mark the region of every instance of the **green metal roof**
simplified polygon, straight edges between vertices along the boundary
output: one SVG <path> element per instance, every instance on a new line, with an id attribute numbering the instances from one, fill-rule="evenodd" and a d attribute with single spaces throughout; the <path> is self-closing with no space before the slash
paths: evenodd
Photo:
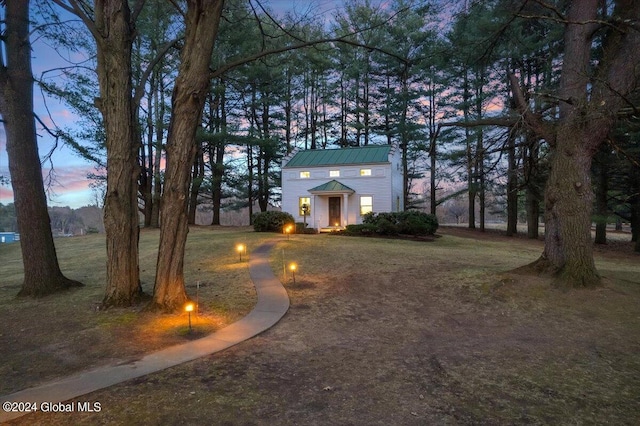
<path id="1" fill-rule="evenodd" d="M 335 149 L 308 150 L 300 151 L 294 155 L 291 159 L 284 168 L 340 165 L 362 164 L 383 163 L 388 163 L 388 157 L 391 147 L 390 145 L 376 145 L 370 146 L 353 148 Z"/>
<path id="2" fill-rule="evenodd" d="M 307 190 L 312 193 L 315 192 L 349 192 L 353 193 L 355 191 L 347 186 L 335 180 L 330 181 L 317 187 Z"/>

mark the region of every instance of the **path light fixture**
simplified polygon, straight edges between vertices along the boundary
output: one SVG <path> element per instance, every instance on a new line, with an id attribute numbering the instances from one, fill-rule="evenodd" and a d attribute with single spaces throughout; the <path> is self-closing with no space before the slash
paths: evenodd
<path id="1" fill-rule="evenodd" d="M 292 225 L 288 224 L 290 225 L 285 226 L 284 231 L 284 232 L 287 236 L 287 240 L 291 239 L 290 238 L 290 234 L 292 233 Z"/>
<path id="2" fill-rule="evenodd" d="M 242 257 L 243 251 L 246 255 L 246 246 L 243 244 L 238 244 L 236 247 L 236 249 L 239 254 L 239 261 L 242 261 Z"/>
<path id="3" fill-rule="evenodd" d="M 188 314 L 188 320 L 189 332 L 191 335 L 192 331 L 191 314 L 191 313 L 194 309 L 194 305 L 192 302 L 188 302 L 185 306 L 185 310 Z"/>
<path id="4" fill-rule="evenodd" d="M 297 264 L 295 263 L 291 263 L 289 267 L 290 270 L 292 275 L 293 284 L 295 285 L 296 283 L 295 277 L 295 273 L 297 269 Z"/>

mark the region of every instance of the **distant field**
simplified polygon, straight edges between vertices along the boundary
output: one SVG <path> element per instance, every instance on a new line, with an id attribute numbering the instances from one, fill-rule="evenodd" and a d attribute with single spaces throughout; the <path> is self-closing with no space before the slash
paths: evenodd
<path id="1" fill-rule="evenodd" d="M 607 239 L 615 241 L 631 241 L 631 230 L 629 224 L 624 224 L 621 231 L 616 231 L 614 225 L 608 225 L 607 230 Z M 488 229 L 502 231 L 506 232 L 507 226 L 506 222 L 501 223 L 486 223 L 484 228 Z M 468 228 L 468 223 L 442 223 L 441 226 L 446 226 Z M 519 234 L 527 235 L 527 224 L 518 224 L 517 229 Z M 539 235 L 543 237 L 545 229 L 543 225 L 539 227 Z M 592 228 L 592 237 L 595 237 L 595 228 Z M 479 228 L 478 224 L 475 228 Z"/>

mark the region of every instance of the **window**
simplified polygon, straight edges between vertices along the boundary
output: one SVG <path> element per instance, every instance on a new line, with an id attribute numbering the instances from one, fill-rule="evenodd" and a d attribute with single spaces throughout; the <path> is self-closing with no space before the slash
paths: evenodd
<path id="1" fill-rule="evenodd" d="M 309 216 L 311 212 L 310 198 L 308 197 L 300 197 L 299 200 L 299 215 L 302 216 Z M 306 212 L 305 210 L 306 207 Z"/>
<path id="2" fill-rule="evenodd" d="M 338 170 L 330 170 L 329 175 L 331 177 L 340 177 L 340 171 Z"/>
<path id="3" fill-rule="evenodd" d="M 360 175 L 363 176 L 371 176 L 372 174 L 372 170 L 370 169 L 361 169 L 360 171 Z"/>
<path id="4" fill-rule="evenodd" d="M 309 171 L 301 171 L 299 175 L 301 179 L 311 178 L 309 177 L 311 176 Z"/>
<path id="5" fill-rule="evenodd" d="M 360 214 L 363 215 L 372 212 L 373 208 L 373 197 L 371 196 L 361 196 L 360 199 Z"/>

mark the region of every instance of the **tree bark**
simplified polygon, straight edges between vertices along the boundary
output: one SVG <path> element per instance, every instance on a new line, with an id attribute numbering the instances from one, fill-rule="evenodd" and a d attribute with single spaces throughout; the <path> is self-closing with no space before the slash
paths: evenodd
<path id="1" fill-rule="evenodd" d="M 609 162 L 606 144 L 598 153 L 595 159 L 594 166 L 594 175 L 597 180 L 596 193 L 595 191 L 596 201 L 596 210 L 595 215 L 596 229 L 594 242 L 597 244 L 607 244 L 607 230 L 606 232 L 609 211 L 607 202 L 609 181 Z"/>
<path id="2" fill-rule="evenodd" d="M 541 183 L 542 179 L 540 175 L 539 158 L 539 144 L 538 137 L 531 132 L 527 132 L 527 151 L 523 159 L 525 172 L 526 186 L 526 195 L 527 235 L 528 239 L 538 239 L 539 235 L 540 202 L 542 198 L 541 193 Z"/>
<path id="3" fill-rule="evenodd" d="M 219 141 L 216 145 L 213 151 L 215 151 L 215 157 L 211 156 L 210 157 L 212 172 L 212 197 L 213 213 L 211 225 L 220 225 L 220 218 L 222 195 L 222 183 L 224 172 L 224 157 L 225 145 L 223 141 Z M 215 158 L 215 162 L 211 161 Z"/>
<path id="4" fill-rule="evenodd" d="M 33 104 L 33 81 L 31 63 L 31 45 L 29 39 L 29 1 L 8 1 L 5 6 L 5 26 L 4 43 L 6 54 L 6 66 L 4 58 L 0 59 L 0 110 L 6 135 L 7 152 L 22 254 L 24 270 L 24 280 L 18 296 L 39 297 L 72 287 L 83 286 L 80 282 L 68 279 L 62 273 L 59 266 L 52 234 L 46 199 L 38 150 Z"/>
<path id="5" fill-rule="evenodd" d="M 585 136 L 574 132 L 571 127 L 565 126 L 565 130 L 558 133 L 558 146 L 552 155 L 549 179 L 545 193 L 545 248 L 540 260 L 541 268 L 558 276 L 558 284 L 575 287 L 588 287 L 600 284 L 600 277 L 596 269 L 593 254 L 591 231 L 591 216 L 593 197 L 591 186 L 591 157 L 582 144 Z"/>
<path id="6" fill-rule="evenodd" d="M 545 193 L 545 249 L 540 259 L 533 266 L 556 274 L 558 285 L 572 287 L 600 285 L 600 278 L 594 263 L 590 228 L 593 196 L 590 178 L 590 170 L 593 157 L 613 127 L 617 112 L 626 105 L 629 95 L 638 89 L 640 78 L 637 65 L 640 61 L 640 34 L 632 25 L 640 20 L 640 8 L 635 1 L 617 1 L 611 19 L 616 26 L 601 27 L 598 21 L 599 0 L 584 0 L 570 2 L 564 36 L 564 51 L 559 90 L 560 107 L 558 121 L 552 127 L 527 111 L 521 91 L 514 90 L 520 110 L 528 124 L 551 144 L 551 170 Z M 602 56 L 596 61 L 592 58 L 594 37 L 600 34 L 604 33 L 601 45 Z"/>
<path id="7" fill-rule="evenodd" d="M 95 0 L 95 28 L 93 32 L 97 45 L 98 75 L 100 90 L 100 98 L 96 100 L 103 116 L 105 125 L 107 156 L 107 191 L 105 199 L 104 217 L 107 245 L 107 282 L 103 306 L 129 306 L 138 302 L 142 293 L 139 278 L 138 253 L 139 227 L 137 193 L 138 187 L 139 167 L 137 163 L 137 153 L 139 142 L 135 137 L 134 128 L 137 124 L 133 116 L 131 69 L 132 40 L 134 32 L 133 25 L 130 21 L 130 12 L 127 0 Z"/>
<path id="8" fill-rule="evenodd" d="M 161 211 L 161 230 L 152 308 L 170 311 L 181 309 L 187 299 L 184 280 L 184 256 L 188 231 L 187 216 L 187 202 L 191 167 L 197 150 L 196 141 L 196 131 L 209 87 L 209 66 L 223 5 L 223 0 L 189 0 L 185 18 L 186 26 L 184 46 L 181 53 L 181 62 L 172 97 L 172 111 L 167 146 L 167 159 L 163 200 Z"/>
<path id="9" fill-rule="evenodd" d="M 191 185 L 188 204 L 188 225 L 196 225 L 196 217 L 198 202 L 198 198 L 205 173 L 204 154 L 201 146 L 197 148 L 197 153 L 192 169 L 192 174 Z"/>
<path id="10" fill-rule="evenodd" d="M 512 128 L 508 137 L 508 145 L 507 149 L 508 155 L 507 186 L 507 229 L 506 236 L 512 236 L 517 235 L 518 215 L 518 189 L 517 180 L 518 176 L 516 159 L 515 138 L 515 129 Z"/>
<path id="11" fill-rule="evenodd" d="M 156 88 L 153 92 L 153 100 L 155 115 L 155 134 L 154 153 L 155 157 L 154 162 L 153 181 L 152 210 L 150 227 L 157 228 L 160 226 L 159 221 L 159 217 L 162 194 L 162 186 L 163 184 L 161 172 L 161 162 L 163 149 L 165 105 L 165 92 L 164 81 L 160 72 L 154 79 L 157 83 Z"/>

